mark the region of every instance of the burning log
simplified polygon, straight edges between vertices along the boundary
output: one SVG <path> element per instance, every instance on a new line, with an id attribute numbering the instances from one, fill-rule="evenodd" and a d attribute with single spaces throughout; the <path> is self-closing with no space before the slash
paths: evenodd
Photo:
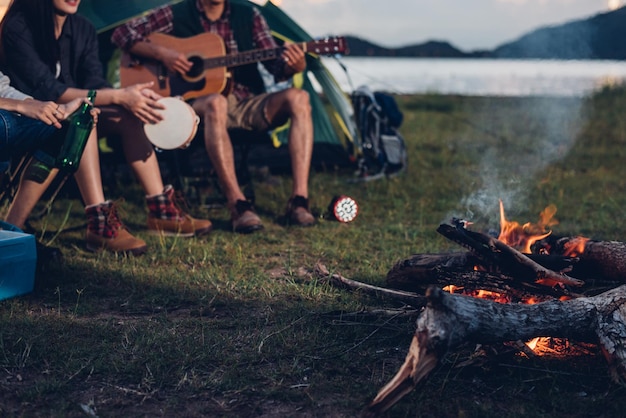
<path id="1" fill-rule="evenodd" d="M 622 283 L 626 282 L 626 243 L 614 241 L 600 241 L 579 237 L 563 237 L 559 238 L 549 237 L 536 243 L 532 247 L 533 252 L 548 252 L 556 256 L 574 256 L 579 258 L 580 262 L 574 266 L 571 274 L 577 277 L 594 277 L 599 280 L 617 282 Z"/>
<path id="2" fill-rule="evenodd" d="M 490 266 L 496 266 L 501 270 L 523 281 L 529 281 L 553 286 L 560 285 L 581 286 L 585 282 L 570 277 L 563 273 L 557 273 L 542 266 L 512 247 L 493 237 L 480 233 L 467 230 L 462 228 L 441 224 L 437 231 L 448 238 L 462 245 L 467 247 Z"/>
<path id="3" fill-rule="evenodd" d="M 585 297 L 564 301 L 555 300 L 534 304 L 502 304 L 482 299 L 447 293 L 433 286 L 426 293 L 427 305 L 417 319 L 416 330 L 405 361 L 392 380 L 380 390 L 376 397 L 363 412 L 363 417 L 373 417 L 387 410 L 408 393 L 431 372 L 446 352 L 466 342 L 487 344 L 528 339 L 539 336 L 548 336 L 569 338 L 580 341 L 594 341 L 600 344 L 612 370 L 612 378 L 623 384 L 626 380 L 626 286 L 622 286 L 593 297 Z"/>
<path id="4" fill-rule="evenodd" d="M 385 281 L 390 288 L 423 294 L 430 285 L 436 285 L 441 288 L 451 285 L 458 289 L 462 289 L 465 294 L 471 294 L 482 290 L 506 295 L 511 303 L 532 299 L 537 301 L 558 298 L 564 296 L 572 297 L 577 295 L 561 287 L 551 287 L 517 280 L 513 277 L 501 273 L 473 270 L 479 261 L 469 253 L 452 253 L 448 254 L 419 254 L 396 263 L 388 273 Z"/>
<path id="5" fill-rule="evenodd" d="M 387 275 L 387 283 L 394 288 L 414 291 L 420 288 L 425 288 L 424 284 L 439 284 L 445 286 L 450 284 L 463 287 L 474 284 L 482 289 L 500 292 L 505 291 L 515 297 L 514 293 L 532 293 L 538 295 L 549 295 L 556 297 L 573 295 L 566 286 L 580 287 L 585 283 L 581 280 L 568 276 L 565 272 L 570 271 L 578 260 L 574 257 L 543 255 L 526 255 L 507 245 L 493 237 L 461 228 L 443 224 L 437 229 L 441 234 L 469 249 L 470 253 L 435 254 L 417 255 L 397 263 L 391 268 Z"/>
<path id="6" fill-rule="evenodd" d="M 593 241 L 583 238 L 554 238 L 544 228 L 554 224 L 552 217 L 557 209 L 551 206 L 543 211 L 537 224 L 521 224 L 506 221 L 501 204 L 501 230 L 498 238 L 468 230 L 469 222 L 455 219 L 452 225 L 440 225 L 438 232 L 470 251 L 464 253 L 415 255 L 395 264 L 387 273 L 387 284 L 398 290 L 380 288 L 344 278 L 337 274 L 324 273 L 333 284 L 370 293 L 383 294 L 422 309 L 417 319 L 415 332 L 404 363 L 394 377 L 380 391 L 363 412 L 364 417 L 375 416 L 387 410 L 428 376 L 446 353 L 464 343 L 489 344 L 526 341 L 535 337 L 562 338 L 599 344 L 609 363 L 612 378 L 619 383 L 626 384 L 626 285 L 598 294 L 598 289 L 584 288 L 585 293 L 596 296 L 582 296 L 583 286 L 607 279 L 616 282 L 626 283 L 626 243 Z M 409 291 L 422 292 L 426 288 L 426 297 Z M 464 295 L 453 294 L 461 287 Z M 580 289 L 580 293 L 573 293 L 572 288 Z M 491 294 L 484 298 L 484 291 Z"/>

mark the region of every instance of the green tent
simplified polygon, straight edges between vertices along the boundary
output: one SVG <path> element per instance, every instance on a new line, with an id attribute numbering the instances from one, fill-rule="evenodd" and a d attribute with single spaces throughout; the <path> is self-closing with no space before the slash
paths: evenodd
<path id="1" fill-rule="evenodd" d="M 179 2 L 181 0 L 83 0 L 79 6 L 79 13 L 87 17 L 94 25 L 99 33 L 107 31 L 133 18 L 140 16 L 148 10 L 167 4 Z"/>
<path id="2" fill-rule="evenodd" d="M 353 141 L 356 136 L 356 128 L 352 115 L 352 107 L 348 98 L 319 58 L 308 53 L 307 58 L 307 68 L 305 76 L 298 79 L 299 86 L 309 92 L 313 111 L 315 143 L 314 141 L 313 166 L 349 166 L 355 159 Z M 100 35 L 103 62 L 107 62 L 116 54 L 110 42 L 110 34 L 115 27 L 154 8 L 166 4 L 175 3 L 181 0 L 83 0 L 80 5 L 79 12 L 93 22 Z M 314 39 L 269 0 L 263 6 L 250 3 L 261 11 L 278 41 L 305 42 Z M 286 143 L 286 130 L 278 130 L 273 133 L 275 145 L 282 149 L 283 153 L 252 153 L 249 163 L 254 164 L 255 157 L 271 166 L 282 164 L 287 161 L 285 157 L 286 147 L 280 145 Z M 319 85 L 320 92 L 316 91 L 312 79 Z M 247 0 L 230 0 L 240 2 L 247 2 Z"/>

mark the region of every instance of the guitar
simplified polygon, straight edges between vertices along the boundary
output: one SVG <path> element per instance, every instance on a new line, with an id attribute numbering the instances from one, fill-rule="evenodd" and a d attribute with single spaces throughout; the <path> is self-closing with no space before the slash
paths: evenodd
<path id="1" fill-rule="evenodd" d="M 271 49 L 259 49 L 226 55 L 224 42 L 218 34 L 206 33 L 187 38 L 180 38 L 160 33 L 154 33 L 148 36 L 149 42 L 185 53 L 193 65 L 190 71 L 183 75 L 176 72 L 171 72 L 160 62 L 154 60 L 143 58 L 124 52 L 121 58 L 120 71 L 120 81 L 122 87 L 153 81 L 155 91 L 163 96 L 181 96 L 185 99 L 190 99 L 209 94 L 226 92 L 229 88 L 231 75 L 228 69 L 238 66 L 275 59 L 281 56 L 283 48 L 279 47 Z M 345 37 L 335 37 L 315 41 L 305 42 L 298 44 L 306 53 L 313 53 L 319 55 L 330 55 L 344 52 L 346 48 Z"/>

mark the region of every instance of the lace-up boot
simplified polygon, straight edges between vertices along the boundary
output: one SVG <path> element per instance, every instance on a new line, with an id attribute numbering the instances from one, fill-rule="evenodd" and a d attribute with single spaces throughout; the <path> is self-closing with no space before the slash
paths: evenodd
<path id="1" fill-rule="evenodd" d="M 188 237 L 205 235 L 211 231 L 212 227 L 212 223 L 208 220 L 195 219 L 189 215 L 180 207 L 179 203 L 185 203 L 181 197 L 176 196 L 174 189 L 171 185 L 166 185 L 162 194 L 146 197 L 149 212 L 147 224 L 148 230 L 152 233 L 168 236 L 175 236 Z"/>
<path id="2" fill-rule="evenodd" d="M 134 255 L 141 255 L 147 251 L 146 242 L 130 234 L 119 218 L 116 204 L 110 201 L 103 203 L 86 207 L 85 212 L 88 220 L 86 236 L 86 246 L 89 251 L 96 251 L 105 250 L 115 252 L 130 253 Z"/>

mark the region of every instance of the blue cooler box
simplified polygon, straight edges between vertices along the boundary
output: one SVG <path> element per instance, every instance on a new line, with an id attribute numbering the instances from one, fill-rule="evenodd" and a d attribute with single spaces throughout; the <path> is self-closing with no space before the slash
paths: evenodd
<path id="1" fill-rule="evenodd" d="M 34 287 L 35 274 L 36 268 L 36 253 L 35 236 L 23 233 L 17 228 L 4 222 L 0 222 L 0 240 L 0 300 L 32 292 Z"/>

